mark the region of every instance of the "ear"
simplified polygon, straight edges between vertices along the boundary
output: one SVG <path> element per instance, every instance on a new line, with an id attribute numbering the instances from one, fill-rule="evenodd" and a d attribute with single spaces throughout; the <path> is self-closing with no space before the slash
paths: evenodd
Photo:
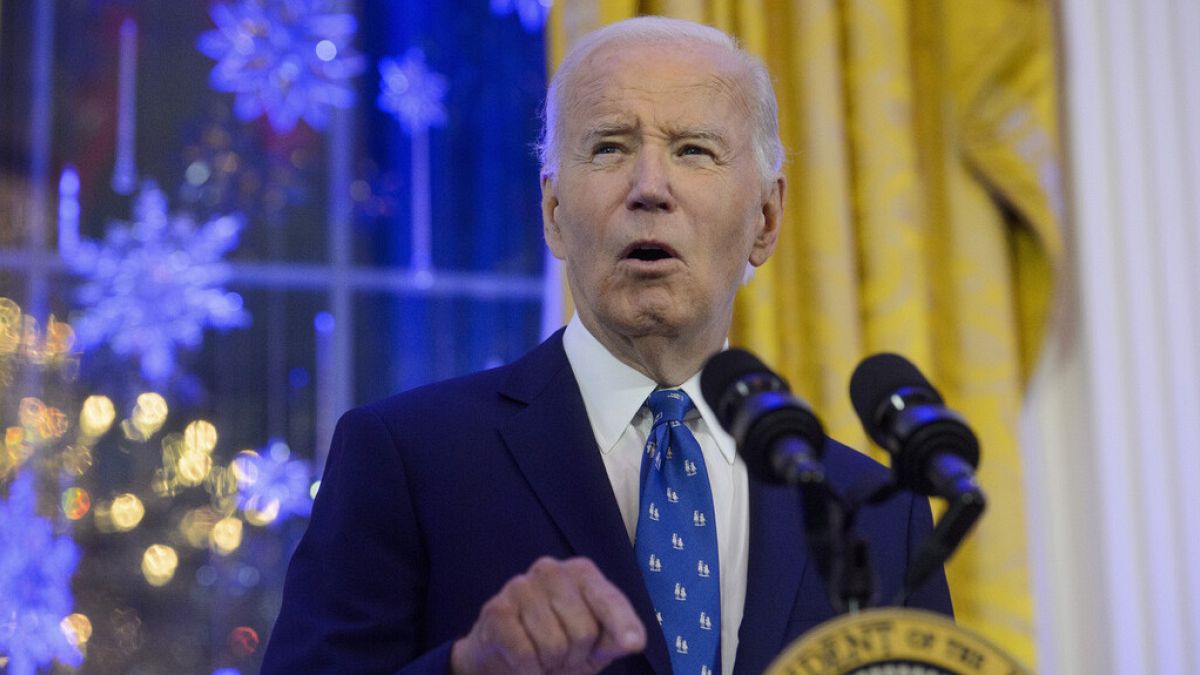
<path id="1" fill-rule="evenodd" d="M 786 181 L 784 177 L 780 174 L 772 184 L 763 201 L 759 226 L 749 258 L 750 264 L 757 267 L 765 263 L 772 253 L 776 245 L 781 224 Z"/>
<path id="2" fill-rule="evenodd" d="M 544 237 L 547 245 L 554 256 L 561 260 L 565 260 L 565 248 L 557 217 L 558 201 L 555 182 L 552 176 L 544 173 L 541 178 L 541 202 L 543 222 Z"/>

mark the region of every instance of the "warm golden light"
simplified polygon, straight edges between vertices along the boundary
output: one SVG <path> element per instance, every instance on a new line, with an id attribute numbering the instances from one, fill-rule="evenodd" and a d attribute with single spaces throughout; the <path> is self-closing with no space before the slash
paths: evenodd
<path id="1" fill-rule="evenodd" d="M 0 354 L 11 354 L 15 352 L 20 344 L 21 307 L 8 298 L 0 297 Z"/>
<path id="2" fill-rule="evenodd" d="M 227 555 L 237 549 L 241 545 L 243 525 L 241 520 L 230 517 L 226 517 L 217 522 L 213 527 L 210 536 L 210 547 L 220 555 Z"/>
<path id="3" fill-rule="evenodd" d="M 115 419 L 116 410 L 113 403 L 108 397 L 100 395 L 93 395 L 85 399 L 80 412 L 80 430 L 87 437 L 96 438 L 107 432 Z"/>
<path id="4" fill-rule="evenodd" d="M 62 436 L 66 431 L 69 425 L 65 415 L 59 409 L 46 405 L 40 400 L 34 397 L 26 397 L 21 400 L 18 409 L 18 419 L 22 427 L 32 432 L 35 437 L 41 440 L 51 440 Z"/>
<path id="5" fill-rule="evenodd" d="M 92 624 L 90 620 L 86 615 L 79 613 L 74 613 L 65 617 L 60 623 L 60 629 L 69 642 L 77 648 L 82 649 L 91 637 L 93 630 Z"/>
<path id="6" fill-rule="evenodd" d="M 168 583 L 174 576 L 178 563 L 178 555 L 172 547 L 160 544 L 154 544 L 147 548 L 143 556 L 141 567 L 143 575 L 152 586 L 160 587 Z"/>
<path id="7" fill-rule="evenodd" d="M 257 481 L 259 472 L 258 465 L 259 454 L 253 450 L 248 449 L 239 452 L 230 465 L 230 469 L 236 479 L 239 486 L 246 487 L 251 486 Z"/>
<path id="8" fill-rule="evenodd" d="M 69 427 L 69 422 L 67 417 L 62 411 L 55 407 L 47 406 L 41 418 L 38 428 L 38 432 L 41 437 L 46 440 L 56 439 L 62 437 Z"/>
<path id="9" fill-rule="evenodd" d="M 183 437 L 184 452 L 190 452 L 211 453 L 217 442 L 218 434 L 214 425 L 204 420 L 197 420 L 190 423 L 185 429 Z"/>
<path id="10" fill-rule="evenodd" d="M 116 497 L 111 504 L 109 515 L 113 527 L 119 531 L 128 531 L 134 529 L 141 521 L 145 513 L 145 507 L 138 497 L 130 493 L 125 493 Z"/>
<path id="11" fill-rule="evenodd" d="M 244 508 L 244 516 L 250 524 L 261 527 L 275 521 L 278 517 L 280 509 L 280 500 L 276 498 L 269 498 L 262 495 L 254 495 L 247 502 Z"/>
<path id="12" fill-rule="evenodd" d="M 205 483 L 205 488 L 213 499 L 213 505 L 224 513 L 229 515 L 236 507 L 236 499 L 239 484 L 234 471 L 232 467 L 214 466 Z"/>
<path id="13" fill-rule="evenodd" d="M 146 392 L 138 396 L 137 401 L 128 421 L 128 425 L 123 425 L 126 436 L 133 440 L 145 440 L 158 431 L 165 422 L 169 411 L 168 405 L 162 396 L 153 392 Z"/>
<path id="14" fill-rule="evenodd" d="M 74 476 L 82 476 L 93 463 L 91 448 L 83 444 L 74 444 L 65 448 L 61 456 L 62 467 L 65 472 Z"/>
<path id="15" fill-rule="evenodd" d="M 32 445 L 25 441 L 26 434 L 22 427 L 9 427 L 5 430 L 4 447 L 0 449 L 0 478 L 6 477 L 17 469 L 32 453 Z"/>
<path id="16" fill-rule="evenodd" d="M 209 545 L 210 537 L 214 526 L 221 518 L 221 514 L 208 507 L 201 507 L 188 511 L 182 518 L 179 527 L 180 531 L 190 546 L 197 549 L 204 548 Z"/>
<path id="17" fill-rule="evenodd" d="M 315 499 L 320 488 L 321 482 L 320 480 L 316 480 L 311 484 L 309 492 L 311 498 Z"/>
<path id="18" fill-rule="evenodd" d="M 70 353 L 75 341 L 75 335 L 72 327 L 67 323 L 58 321 L 51 315 L 46 326 L 44 348 L 46 355 L 50 357 L 62 356 Z"/>
<path id="19" fill-rule="evenodd" d="M 87 514 L 91 507 L 91 497 L 85 489 L 77 487 L 72 487 L 63 492 L 61 498 L 61 506 L 64 513 L 69 520 L 78 520 L 82 518 Z"/>
<path id="20" fill-rule="evenodd" d="M 199 485 L 208 475 L 212 468 L 212 459 L 209 454 L 197 451 L 185 451 L 178 459 L 176 463 L 176 476 L 179 484 L 187 486 Z"/>

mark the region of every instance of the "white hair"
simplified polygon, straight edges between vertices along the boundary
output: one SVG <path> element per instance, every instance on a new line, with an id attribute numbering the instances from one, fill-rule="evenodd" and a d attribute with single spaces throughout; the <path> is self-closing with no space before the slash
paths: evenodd
<path id="1" fill-rule="evenodd" d="M 549 84 L 543 116 L 543 124 L 537 149 L 543 175 L 554 176 L 557 172 L 562 149 L 562 125 L 558 115 L 567 101 L 567 90 L 578 68 L 595 52 L 602 47 L 615 44 L 683 45 L 700 43 L 725 48 L 748 75 L 745 86 L 751 113 L 753 150 L 759 173 L 764 181 L 769 181 L 783 167 L 784 151 L 779 135 L 778 108 L 771 78 L 763 62 L 743 48 L 735 38 L 713 27 L 685 20 L 656 16 L 641 16 L 610 24 L 586 35 L 568 52 Z"/>

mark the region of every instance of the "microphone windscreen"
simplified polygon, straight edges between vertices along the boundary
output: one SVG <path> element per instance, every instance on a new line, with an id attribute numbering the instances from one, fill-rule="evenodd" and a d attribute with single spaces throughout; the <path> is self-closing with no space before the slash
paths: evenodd
<path id="1" fill-rule="evenodd" d="M 705 401 L 717 416 L 720 423 L 727 429 L 736 406 L 726 404 L 734 402 L 727 399 L 727 393 L 733 385 L 748 374 L 759 373 L 775 377 L 765 363 L 749 352 L 735 347 L 718 353 L 711 357 L 703 368 L 701 374 L 701 391 Z"/>
<path id="2" fill-rule="evenodd" d="M 935 389 L 914 365 L 902 356 L 892 353 L 878 353 L 864 359 L 855 370 L 850 381 L 850 398 L 857 415 L 869 432 L 878 422 L 875 417 L 885 400 L 903 388 L 917 388 L 926 390 L 934 396 L 940 404 L 941 399 Z"/>

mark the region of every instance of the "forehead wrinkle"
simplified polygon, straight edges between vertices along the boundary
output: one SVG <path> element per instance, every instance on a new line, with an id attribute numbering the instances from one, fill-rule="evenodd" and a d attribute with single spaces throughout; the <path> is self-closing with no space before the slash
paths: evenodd
<path id="1" fill-rule="evenodd" d="M 735 78 L 728 74 L 713 73 L 708 78 L 704 86 L 727 99 L 741 113 L 749 115 L 752 111 L 748 93 L 742 81 Z"/>
<path id="2" fill-rule="evenodd" d="M 709 99 L 723 99 L 735 115 L 747 118 L 753 113 L 747 84 L 741 80 L 749 76 L 739 62 L 719 54 L 707 60 L 704 71 L 683 76 L 682 81 L 650 82 L 639 79 L 640 71 L 624 63 L 619 67 L 612 67 L 613 59 L 620 59 L 623 54 L 604 48 L 589 55 L 563 87 L 562 110 L 556 125 L 562 133 L 570 126 L 575 128 L 572 141 L 562 136 L 564 142 L 572 145 L 582 139 L 590 141 L 604 131 L 623 134 L 643 133 L 643 122 L 676 138 L 708 138 L 722 143 L 727 151 L 741 151 L 739 140 L 731 136 L 734 130 L 721 125 L 715 126 L 696 119 L 687 111 L 680 111 L 671 115 L 675 120 L 670 125 L 658 119 L 644 120 L 627 108 L 627 102 L 657 98 L 663 94 L 699 92 Z M 672 45 L 674 51 L 692 54 L 707 51 L 706 46 Z M 653 109 L 652 113 L 657 119 L 667 111 Z"/>

